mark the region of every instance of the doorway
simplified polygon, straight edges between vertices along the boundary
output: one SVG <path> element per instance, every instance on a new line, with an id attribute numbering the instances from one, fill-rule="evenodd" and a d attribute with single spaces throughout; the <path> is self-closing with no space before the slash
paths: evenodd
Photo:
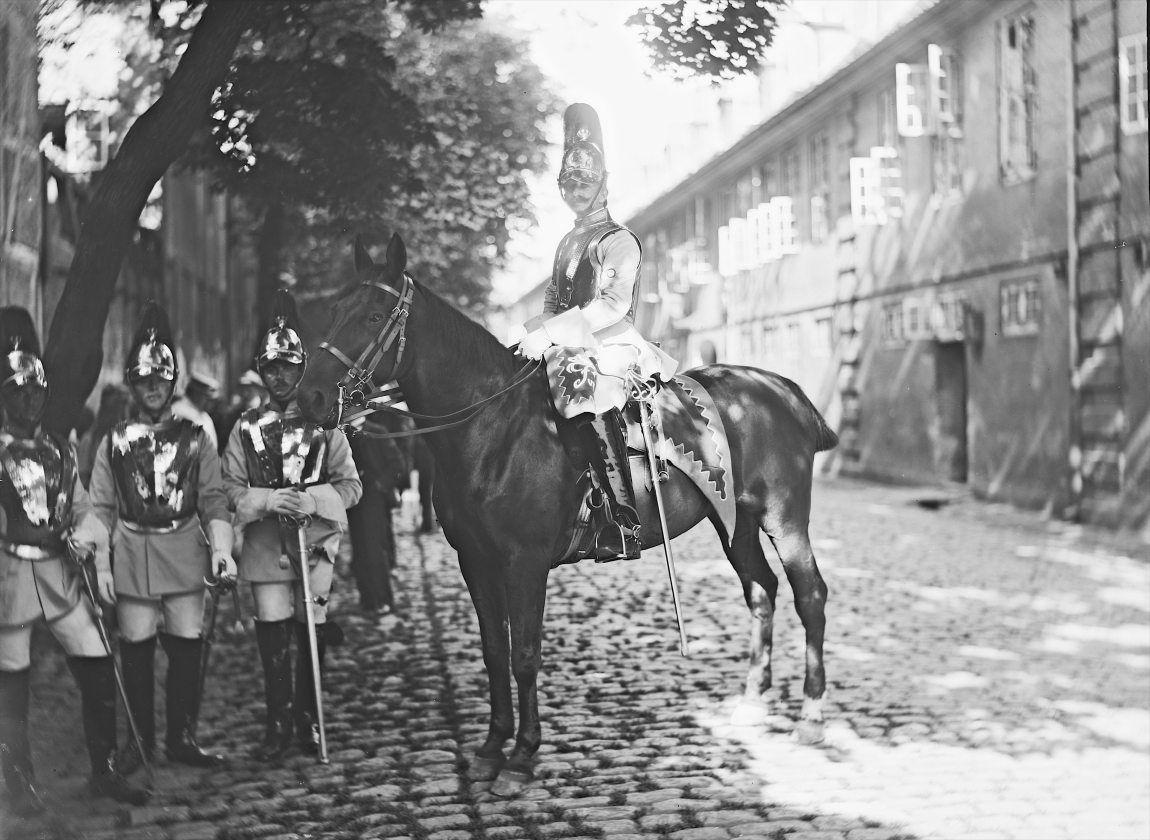
<path id="1" fill-rule="evenodd" d="M 935 462 L 939 476 L 951 481 L 966 483 L 968 476 L 967 426 L 967 393 L 965 345 L 961 342 L 940 343 L 935 344 L 935 385 L 938 434 L 935 447 Z"/>

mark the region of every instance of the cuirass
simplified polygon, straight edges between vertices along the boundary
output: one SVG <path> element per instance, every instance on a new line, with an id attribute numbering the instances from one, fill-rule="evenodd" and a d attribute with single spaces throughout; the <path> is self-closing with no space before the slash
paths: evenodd
<path id="1" fill-rule="evenodd" d="M 75 457 L 70 446 L 60 442 L 45 432 L 31 439 L 18 439 L 3 431 L 0 435 L 0 504 L 5 514 L 5 532 L 2 537 L 9 542 L 38 545 L 57 544 L 60 536 L 71 524 L 74 491 L 77 469 Z"/>
<path id="2" fill-rule="evenodd" d="M 597 268 L 593 259 L 593 251 L 604 238 L 625 228 L 608 218 L 585 229 L 577 227 L 564 236 L 557 251 L 553 271 L 559 313 L 586 305 L 597 297 L 598 289 L 596 278 Z M 633 321 L 638 288 L 637 282 L 631 307 L 626 318 Z"/>
<path id="3" fill-rule="evenodd" d="M 327 481 L 326 470 L 327 439 L 324 431 L 315 424 L 307 422 L 295 411 L 284 413 L 268 408 L 248 410 L 241 417 L 241 438 L 243 442 L 250 486 L 277 488 L 309 486 Z"/>
<path id="4" fill-rule="evenodd" d="M 120 519 L 127 523 L 151 528 L 173 526 L 195 513 L 198 497 L 200 428 L 190 420 L 170 418 L 155 424 L 136 420 L 123 421 L 114 428 L 110 437 L 110 462 L 116 486 Z"/>

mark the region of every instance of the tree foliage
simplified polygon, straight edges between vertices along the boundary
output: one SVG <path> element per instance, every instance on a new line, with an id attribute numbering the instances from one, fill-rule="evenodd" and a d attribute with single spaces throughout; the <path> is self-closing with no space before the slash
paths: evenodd
<path id="1" fill-rule="evenodd" d="M 628 25 L 637 28 L 651 55 L 655 68 L 678 75 L 701 75 L 725 79 L 757 71 L 773 39 L 778 11 L 788 0 L 665 0 L 657 5 L 643 7 L 628 19 Z"/>

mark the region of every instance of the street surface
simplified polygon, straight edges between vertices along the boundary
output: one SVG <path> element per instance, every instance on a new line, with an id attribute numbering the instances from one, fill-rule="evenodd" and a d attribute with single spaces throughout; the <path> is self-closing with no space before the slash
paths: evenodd
<path id="1" fill-rule="evenodd" d="M 1150 838 L 1150 549 L 1145 544 L 964 498 L 931 511 L 914 503 L 923 491 L 825 479 L 817 485 L 811 538 L 830 593 L 827 613 L 828 737 L 819 747 L 800 744 L 792 735 L 801 702 L 803 638 L 783 575 L 776 621 L 772 709 L 738 709 L 750 621 L 736 579 L 706 523 L 675 543 L 693 658 L 680 658 L 662 553 L 654 550 L 632 564 L 566 566 L 551 574 L 540 694 L 544 736 L 534 787 L 515 800 L 498 800 L 462 772 L 486 732 L 487 694 L 473 612 L 452 553 L 439 533 L 419 538 L 400 517 L 400 617 L 368 618 L 357 612 L 354 586 L 345 575 L 332 601 L 348 641 L 330 657 L 327 683 L 330 766 L 296 755 L 277 768 L 263 767 L 246 756 L 262 735 L 262 679 L 253 634 L 227 632 L 214 649 L 200 740 L 234 757 L 227 771 L 213 773 L 159 763 L 154 801 L 141 809 L 87 800 L 76 691 L 52 642 L 34 670 L 32 738 L 41 780 L 53 807 L 49 818 L 21 822 L 0 811 L 0 837 L 153 840 L 239 840 L 243 838 L 407 838 L 429 840 L 658 837 L 673 840 L 905 840 L 919 838 Z M 158 728 L 162 734 L 162 688 L 157 692 Z"/>

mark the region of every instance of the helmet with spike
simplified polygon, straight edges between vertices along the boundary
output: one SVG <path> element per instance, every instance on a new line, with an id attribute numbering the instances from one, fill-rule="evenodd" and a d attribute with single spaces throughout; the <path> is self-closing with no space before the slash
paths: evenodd
<path id="1" fill-rule="evenodd" d="M 167 312 L 154 301 L 148 301 L 125 360 L 125 377 L 130 384 L 154 375 L 174 384 L 179 372 L 174 343 Z"/>
<path id="2" fill-rule="evenodd" d="M 286 289 L 279 289 L 274 296 L 270 325 L 260 340 L 255 359 L 257 370 L 261 369 L 267 363 L 278 360 L 292 364 L 301 365 L 306 364 L 307 354 L 300 333 L 300 323 L 294 299 Z"/>
<path id="3" fill-rule="evenodd" d="M 31 383 L 47 389 L 47 379 L 42 361 L 36 328 L 28 311 L 21 307 L 10 306 L 0 309 L 0 345 L 4 354 L 0 362 L 0 385 L 14 384 L 19 387 Z"/>
<path id="4" fill-rule="evenodd" d="M 567 108 L 564 115 L 564 148 L 559 179 L 560 183 L 571 180 L 592 184 L 600 183 L 606 176 L 605 158 L 602 131 L 598 115 L 590 105 L 583 103 L 574 103 Z"/>

